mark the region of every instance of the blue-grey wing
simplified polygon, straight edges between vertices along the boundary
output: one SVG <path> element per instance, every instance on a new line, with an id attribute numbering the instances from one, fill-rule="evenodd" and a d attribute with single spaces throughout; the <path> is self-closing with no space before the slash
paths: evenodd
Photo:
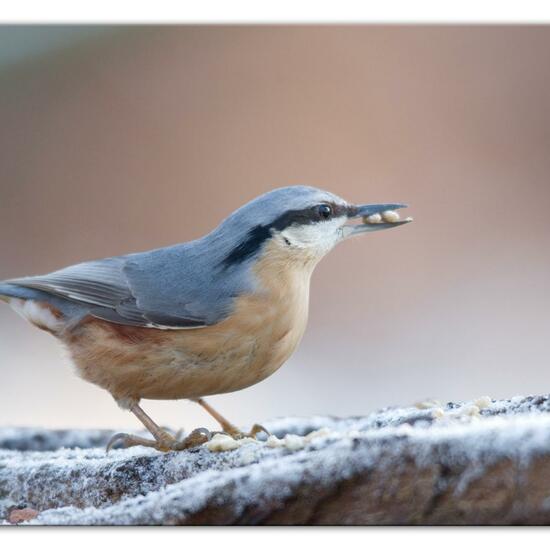
<path id="1" fill-rule="evenodd" d="M 224 307 L 211 307 L 214 303 L 203 300 L 198 282 L 186 285 L 184 281 L 174 287 L 174 276 L 168 282 L 164 274 L 165 266 L 161 260 L 150 266 L 146 261 L 143 266 L 138 254 L 82 263 L 45 275 L 4 281 L 11 285 L 38 290 L 67 300 L 85 306 L 89 315 L 115 323 L 152 328 L 186 329 L 203 327 L 217 322 L 223 318 L 228 306 L 227 299 L 223 302 Z"/>

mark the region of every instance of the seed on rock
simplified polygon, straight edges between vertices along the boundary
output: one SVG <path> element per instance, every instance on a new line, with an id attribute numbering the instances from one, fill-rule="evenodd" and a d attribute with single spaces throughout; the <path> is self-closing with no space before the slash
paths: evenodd
<path id="1" fill-rule="evenodd" d="M 278 438 L 274 435 L 270 435 L 267 439 L 266 442 L 266 446 L 273 448 L 284 446 L 284 442 L 283 440 Z"/>
<path id="2" fill-rule="evenodd" d="M 488 396 L 482 396 L 474 401 L 474 405 L 476 405 L 480 410 L 491 406 L 492 402 L 491 398 Z"/>
<path id="3" fill-rule="evenodd" d="M 304 438 L 294 434 L 286 434 L 284 438 L 284 444 L 286 448 L 292 451 L 301 450 L 305 445 Z"/>
<path id="4" fill-rule="evenodd" d="M 238 441 L 231 437 L 227 435 L 223 434 L 215 434 L 213 438 L 204 445 L 212 452 L 220 452 L 232 450 L 237 448 L 240 446 Z"/>

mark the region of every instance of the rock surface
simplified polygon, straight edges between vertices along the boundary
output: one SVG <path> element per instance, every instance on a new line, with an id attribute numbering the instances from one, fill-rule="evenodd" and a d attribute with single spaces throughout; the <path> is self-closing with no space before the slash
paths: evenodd
<path id="1" fill-rule="evenodd" d="M 278 419 L 264 424 L 275 436 L 264 442 L 246 441 L 233 450 L 214 452 L 205 446 L 188 451 L 165 453 L 139 448 L 112 451 L 106 456 L 104 446 L 112 432 L 97 430 L 74 430 L 58 431 L 18 428 L 0 428 L 0 523 L 78 525 L 231 524 L 550 524 L 550 396 L 531 396 L 496 402 L 485 398 L 469 403 L 424 403 L 414 407 L 384 410 L 364 417 L 344 418 L 323 417 Z"/>

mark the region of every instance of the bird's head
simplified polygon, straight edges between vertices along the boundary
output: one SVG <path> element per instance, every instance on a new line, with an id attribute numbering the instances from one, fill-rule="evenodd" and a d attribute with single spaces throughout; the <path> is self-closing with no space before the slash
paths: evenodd
<path id="1" fill-rule="evenodd" d="M 333 194 L 316 188 L 304 186 L 293 186 L 274 190 L 259 197 L 245 205 L 232 214 L 220 227 L 226 235 L 231 234 L 237 238 L 223 262 L 226 267 L 258 257 L 269 245 L 270 254 L 275 254 L 284 261 L 296 261 L 314 265 L 338 243 L 350 237 L 402 225 L 409 222 L 411 218 L 401 219 L 395 211 L 407 205 L 397 203 L 357 205 L 350 204 L 343 199 Z"/>

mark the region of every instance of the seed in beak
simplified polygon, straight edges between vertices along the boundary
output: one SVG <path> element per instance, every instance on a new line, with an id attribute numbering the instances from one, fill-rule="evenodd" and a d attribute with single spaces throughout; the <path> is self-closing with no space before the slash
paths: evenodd
<path id="1" fill-rule="evenodd" d="M 382 217 L 384 221 L 390 223 L 394 223 L 400 220 L 400 216 L 398 212 L 391 210 L 387 210 L 382 213 Z"/>
<path id="2" fill-rule="evenodd" d="M 381 223 L 382 221 L 382 217 L 379 213 L 375 213 L 363 218 L 363 222 L 367 224 L 374 224 Z"/>

